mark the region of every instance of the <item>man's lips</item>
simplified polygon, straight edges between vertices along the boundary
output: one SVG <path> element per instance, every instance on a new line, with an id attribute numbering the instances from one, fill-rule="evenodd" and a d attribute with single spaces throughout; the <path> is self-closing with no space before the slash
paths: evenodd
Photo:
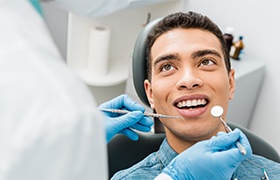
<path id="1" fill-rule="evenodd" d="M 197 117 L 205 112 L 207 108 L 207 106 L 209 102 L 209 98 L 207 96 L 203 95 L 190 95 L 192 96 L 187 96 L 179 98 L 173 102 L 174 105 L 177 109 L 180 115 L 184 117 L 185 118 L 193 118 Z"/>

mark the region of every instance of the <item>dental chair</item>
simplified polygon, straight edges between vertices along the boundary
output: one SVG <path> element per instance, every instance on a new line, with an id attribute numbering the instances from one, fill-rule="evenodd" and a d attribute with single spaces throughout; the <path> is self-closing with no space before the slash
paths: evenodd
<path id="1" fill-rule="evenodd" d="M 139 141 L 133 141 L 129 139 L 123 135 L 117 135 L 107 144 L 108 150 L 109 174 L 110 179 L 117 171 L 128 168 L 135 164 L 143 159 L 151 153 L 157 151 L 161 143 L 165 137 L 164 129 L 163 126 L 158 119 L 155 118 L 154 121 L 155 121 L 154 128 L 155 133 L 138 133 L 139 137 Z M 147 36 L 152 28 L 160 19 L 156 19 L 147 25 L 146 26 L 139 35 L 134 47 L 132 63 L 132 69 L 134 86 L 137 94 L 139 98 L 145 105 L 149 106 L 148 100 L 146 96 L 143 83 L 146 78 L 146 40 Z M 247 137 L 250 142 L 252 149 L 254 154 L 259 155 L 280 163 L 280 158 L 278 153 L 272 146 L 249 130 L 245 128 L 231 122 L 226 122 L 232 129 L 239 128 Z"/>
<path id="2" fill-rule="evenodd" d="M 118 135 L 113 138 L 107 145 L 108 149 L 109 175 L 110 179 L 117 171 L 128 168 L 140 161 L 150 154 L 150 153 L 155 152 L 159 149 L 161 143 L 165 137 L 165 133 L 138 133 L 139 137 L 139 141 L 133 141 L 129 139 L 123 135 Z M 252 149 L 254 154 L 259 155 L 280 163 L 280 158 L 277 152 L 272 146 L 262 139 L 249 130 L 234 123 L 228 122 L 227 124 L 233 129 L 238 128 L 245 134 L 250 142 Z"/>

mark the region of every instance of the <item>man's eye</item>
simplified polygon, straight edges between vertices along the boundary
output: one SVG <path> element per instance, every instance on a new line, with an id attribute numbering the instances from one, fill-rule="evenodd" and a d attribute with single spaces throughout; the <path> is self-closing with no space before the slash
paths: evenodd
<path id="1" fill-rule="evenodd" d="M 209 59 L 205 59 L 201 61 L 201 65 L 203 66 L 207 66 L 212 65 L 215 63 L 211 60 Z"/>
<path id="2" fill-rule="evenodd" d="M 161 71 L 169 71 L 175 68 L 170 64 L 165 64 L 161 67 Z"/>

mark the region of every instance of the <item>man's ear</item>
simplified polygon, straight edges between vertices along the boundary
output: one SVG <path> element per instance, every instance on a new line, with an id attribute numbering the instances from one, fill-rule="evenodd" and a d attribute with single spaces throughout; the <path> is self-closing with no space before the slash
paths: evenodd
<path id="1" fill-rule="evenodd" d="M 235 71 L 236 70 L 232 69 L 231 70 L 229 73 L 229 100 L 233 99 L 235 90 L 235 79 L 234 74 L 235 76 Z"/>
<path id="2" fill-rule="evenodd" d="M 150 81 L 147 79 L 144 81 L 144 86 L 147 97 L 150 104 L 151 109 L 154 109 L 154 103 L 153 96 L 153 92 L 152 90 Z"/>

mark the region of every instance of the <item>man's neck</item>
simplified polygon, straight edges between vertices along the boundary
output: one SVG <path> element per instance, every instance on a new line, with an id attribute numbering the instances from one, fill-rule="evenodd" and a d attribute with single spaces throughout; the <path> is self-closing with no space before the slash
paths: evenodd
<path id="1" fill-rule="evenodd" d="M 179 154 L 180 153 L 187 149 L 196 143 L 198 141 L 184 141 L 175 136 L 174 134 L 166 132 L 166 136 L 168 143 L 173 150 Z"/>
<path id="2" fill-rule="evenodd" d="M 224 131 L 223 125 L 222 127 L 221 125 L 221 129 L 216 132 L 213 132 L 213 134 L 205 136 L 197 137 L 189 137 L 188 139 L 184 138 L 181 138 L 177 136 L 172 133 L 166 128 L 165 129 L 165 130 L 167 141 L 170 146 L 173 150 L 179 154 L 180 153 L 187 149 L 196 143 L 200 141 L 209 139 L 213 136 L 215 135 L 220 131 Z"/>

